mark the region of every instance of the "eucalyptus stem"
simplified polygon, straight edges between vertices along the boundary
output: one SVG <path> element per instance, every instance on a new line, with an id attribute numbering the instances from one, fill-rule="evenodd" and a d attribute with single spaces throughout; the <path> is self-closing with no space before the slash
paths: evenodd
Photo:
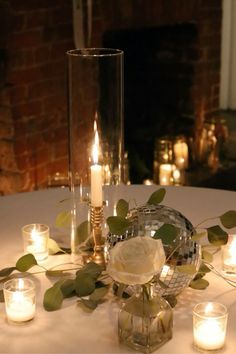
<path id="1" fill-rule="evenodd" d="M 219 216 L 214 216 L 216 217 L 210 217 L 205 219 L 196 225 L 195 228 L 197 228 L 202 224 L 208 221 L 213 220 L 219 218 Z"/>

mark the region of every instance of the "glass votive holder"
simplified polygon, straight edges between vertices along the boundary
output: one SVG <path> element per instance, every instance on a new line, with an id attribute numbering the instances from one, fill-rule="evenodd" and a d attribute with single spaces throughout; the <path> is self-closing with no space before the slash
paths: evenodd
<path id="1" fill-rule="evenodd" d="M 200 351 L 204 351 L 204 352 L 222 349 L 225 343 L 226 332 L 228 313 L 227 308 L 222 304 L 214 302 L 204 302 L 196 305 L 193 310 L 193 330 L 194 346 Z"/>
<path id="2" fill-rule="evenodd" d="M 24 246 L 24 252 L 25 254 L 29 253 L 33 254 L 35 258 L 38 262 L 43 261 L 48 257 L 48 246 L 49 232 L 49 228 L 47 225 L 43 224 L 39 224 L 35 223 L 36 224 L 30 224 L 23 226 L 22 231 L 23 240 Z"/>
<path id="3" fill-rule="evenodd" d="M 36 295 L 34 282 L 32 280 L 24 278 L 17 278 L 6 281 L 3 286 L 3 290 L 5 302 L 5 308 L 8 322 L 19 323 L 25 322 L 30 320 L 34 318 L 35 314 L 36 304 Z"/>
<path id="4" fill-rule="evenodd" d="M 222 265 L 223 271 L 227 272 L 225 273 L 236 274 L 236 235 L 228 235 L 228 241 L 226 245 L 222 246 Z"/>

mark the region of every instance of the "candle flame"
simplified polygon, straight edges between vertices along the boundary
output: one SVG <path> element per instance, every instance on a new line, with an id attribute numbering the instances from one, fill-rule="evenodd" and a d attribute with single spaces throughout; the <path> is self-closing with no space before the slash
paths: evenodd
<path id="1" fill-rule="evenodd" d="M 211 312 L 212 312 L 213 308 L 213 306 L 211 302 L 210 302 L 206 305 L 205 309 L 205 313 L 207 314 Z"/>
<path id="2" fill-rule="evenodd" d="M 95 119 L 94 121 L 94 134 L 95 132 L 94 143 L 92 149 L 92 153 L 93 163 L 96 164 L 98 163 L 99 149 L 99 137 L 97 127 L 97 123 Z"/>
<path id="3" fill-rule="evenodd" d="M 19 290 L 23 290 L 24 286 L 24 282 L 23 279 L 20 278 L 18 282 L 18 284 Z"/>
<path id="4" fill-rule="evenodd" d="M 236 259 L 236 238 L 234 238 L 231 243 L 229 247 L 229 253 L 231 257 Z"/>

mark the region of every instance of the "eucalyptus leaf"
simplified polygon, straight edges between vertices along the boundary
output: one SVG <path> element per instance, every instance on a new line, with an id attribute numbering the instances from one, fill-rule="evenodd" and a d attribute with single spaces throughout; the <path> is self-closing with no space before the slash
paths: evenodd
<path id="1" fill-rule="evenodd" d="M 16 271 L 16 267 L 7 267 L 9 268 L 5 268 L 1 270 L 0 271 L 0 277 L 4 277 L 9 276 L 15 269 Z"/>
<path id="2" fill-rule="evenodd" d="M 51 277 L 59 277 L 63 275 L 63 270 L 47 270 L 45 274 L 46 276 Z"/>
<path id="3" fill-rule="evenodd" d="M 185 264 L 187 265 L 182 265 L 176 266 L 176 268 L 179 272 L 184 273 L 191 275 L 193 275 L 197 272 L 196 267 L 192 264 Z"/>
<path id="4" fill-rule="evenodd" d="M 224 214 L 220 216 L 220 220 L 223 226 L 226 228 L 230 229 L 236 226 L 236 210 L 230 210 L 224 213 Z"/>
<path id="5" fill-rule="evenodd" d="M 90 263 L 85 264 L 82 269 L 81 269 L 76 272 L 76 275 L 87 274 L 89 275 L 95 280 L 99 277 L 102 272 L 103 269 L 102 266 L 93 262 L 88 262 Z"/>
<path id="6" fill-rule="evenodd" d="M 208 235 L 208 239 L 210 243 L 216 245 L 214 246 L 219 246 L 224 245 L 227 243 L 228 239 L 228 235 L 219 225 L 215 225 L 217 226 L 214 226 L 207 228 Z"/>
<path id="7" fill-rule="evenodd" d="M 78 245 L 84 242 L 88 238 L 89 234 L 89 224 L 88 220 L 85 220 L 85 221 L 78 225 L 77 229 L 76 230 L 76 245 Z"/>
<path id="8" fill-rule="evenodd" d="M 0 293 L 0 302 L 5 302 L 3 291 L 1 288 Z"/>
<path id="9" fill-rule="evenodd" d="M 115 234 L 116 235 L 120 235 L 124 234 L 127 229 L 129 225 L 129 223 L 125 218 L 118 216 L 111 216 L 107 218 L 107 223 L 109 227 L 111 233 Z"/>
<path id="10" fill-rule="evenodd" d="M 108 287 L 99 287 L 101 288 L 96 288 L 94 292 L 90 295 L 89 299 L 94 301 L 98 301 L 97 302 L 101 300 L 108 292 Z"/>
<path id="11" fill-rule="evenodd" d="M 123 218 L 125 218 L 126 217 L 128 212 L 129 206 L 128 202 L 123 199 L 120 199 L 117 203 L 116 208 L 116 212 L 117 216 L 119 216 Z"/>
<path id="12" fill-rule="evenodd" d="M 164 188 L 160 188 L 160 189 L 151 194 L 151 195 L 148 200 L 147 203 L 148 204 L 153 204 L 155 205 L 160 204 L 163 200 L 165 196 L 166 192 L 166 190 Z"/>
<path id="13" fill-rule="evenodd" d="M 208 273 L 211 272 L 210 268 L 203 262 L 202 262 L 198 272 L 200 273 L 200 272 L 204 273 Z"/>
<path id="14" fill-rule="evenodd" d="M 91 312 L 96 309 L 97 305 L 98 305 L 97 302 L 89 299 L 85 299 L 81 298 L 82 299 L 79 299 L 77 303 L 83 310 L 87 312 Z"/>
<path id="15" fill-rule="evenodd" d="M 65 253 L 65 251 L 59 247 L 59 246 L 56 241 L 51 238 L 48 239 L 48 244 L 49 254 L 52 255 L 56 254 L 60 252 Z"/>
<path id="16" fill-rule="evenodd" d="M 194 241 L 198 241 L 199 240 L 207 235 L 207 232 L 205 231 L 198 233 L 192 235 L 191 239 Z"/>
<path id="17" fill-rule="evenodd" d="M 44 295 L 43 304 L 45 310 L 48 311 L 54 311 L 59 309 L 60 308 L 63 301 L 63 294 L 59 285 L 55 284 L 55 285 L 48 289 L 46 291 Z"/>
<path id="18" fill-rule="evenodd" d="M 209 252 L 205 250 L 202 250 L 202 256 L 203 260 L 204 260 L 210 263 L 213 261 L 213 255 Z"/>
<path id="19" fill-rule="evenodd" d="M 166 245 L 170 245 L 175 239 L 177 235 L 177 229 L 174 225 L 168 224 L 163 224 L 155 233 L 153 237 L 155 239 L 161 239 L 163 244 Z"/>
<path id="20" fill-rule="evenodd" d="M 95 281 L 93 277 L 90 274 L 82 273 L 81 274 L 77 274 L 75 281 L 75 290 L 78 297 L 82 297 L 90 295 L 95 289 Z"/>
<path id="21" fill-rule="evenodd" d="M 72 279 L 66 279 L 63 283 L 60 288 L 62 292 L 64 298 L 65 298 L 69 297 L 73 295 L 75 291 L 75 281 Z"/>
<path id="22" fill-rule="evenodd" d="M 198 290 L 203 290 L 207 288 L 209 284 L 210 283 L 206 280 L 201 278 L 200 279 L 194 280 L 191 281 L 189 285 L 192 288 Z"/>
<path id="23" fill-rule="evenodd" d="M 18 259 L 18 260 L 16 264 L 16 269 L 21 272 L 25 272 L 29 269 L 35 265 L 37 265 L 37 262 L 35 258 L 32 254 L 27 254 Z"/>
<path id="24" fill-rule="evenodd" d="M 70 226 L 71 220 L 71 213 L 67 211 L 62 211 L 64 212 L 61 212 L 57 215 L 55 223 L 56 227 L 61 228 L 67 227 Z"/>

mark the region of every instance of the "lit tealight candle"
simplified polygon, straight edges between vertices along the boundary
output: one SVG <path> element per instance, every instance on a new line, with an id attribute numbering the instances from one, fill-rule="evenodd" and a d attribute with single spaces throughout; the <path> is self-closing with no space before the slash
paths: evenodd
<path id="1" fill-rule="evenodd" d="M 198 304 L 194 307 L 193 314 L 193 330 L 194 344 L 198 349 L 203 350 L 217 350 L 223 347 L 225 342 L 227 321 L 228 314 L 227 310 L 225 306 L 218 303 L 210 302 L 208 303 L 202 303 Z"/>
<path id="2" fill-rule="evenodd" d="M 230 273 L 236 273 L 236 235 L 229 235 L 228 237 L 228 241 L 226 245 L 222 246 L 222 250 L 223 266 L 223 270 Z"/>
<path id="3" fill-rule="evenodd" d="M 180 169 L 184 169 L 188 167 L 188 146 L 186 142 L 179 140 L 181 141 L 177 141 L 174 145 L 174 149 L 175 161 L 176 166 Z"/>
<path id="4" fill-rule="evenodd" d="M 92 150 L 93 165 L 91 167 L 91 205 L 94 207 L 98 207 L 102 206 L 103 202 L 102 187 L 102 166 L 98 163 L 99 149 L 99 138 L 97 129 L 96 120 L 94 123 L 95 139 L 94 144 Z"/>
<path id="5" fill-rule="evenodd" d="M 35 300 L 35 287 L 33 281 L 29 279 L 17 278 L 19 279 L 12 279 L 4 283 L 3 289 L 5 302 L 5 306 L 8 322 L 25 322 L 31 320 L 35 315 L 35 307 L 36 309 Z"/>
<path id="6" fill-rule="evenodd" d="M 49 228 L 47 225 L 41 224 L 28 224 L 30 225 L 25 225 L 22 229 L 22 233 L 24 244 L 24 253 L 30 253 L 34 255 L 37 261 L 41 261 L 45 260 L 48 256 L 48 246 L 49 232 Z"/>
<path id="7" fill-rule="evenodd" d="M 161 164 L 159 170 L 159 184 L 162 185 L 172 185 L 173 183 L 172 173 L 173 165 L 169 164 Z"/>

